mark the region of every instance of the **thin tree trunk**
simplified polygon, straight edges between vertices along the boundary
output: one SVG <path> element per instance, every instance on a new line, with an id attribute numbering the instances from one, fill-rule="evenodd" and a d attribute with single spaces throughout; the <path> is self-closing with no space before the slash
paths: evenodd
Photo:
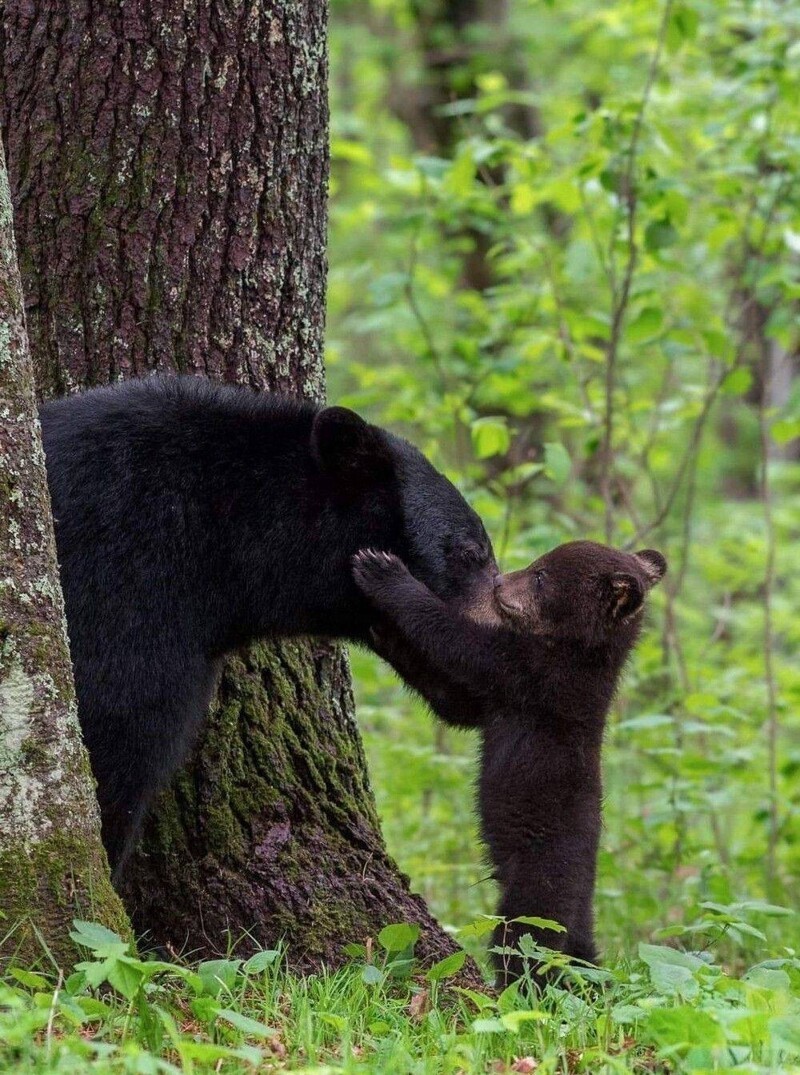
<path id="1" fill-rule="evenodd" d="M 0 969 L 13 957 L 29 962 L 49 951 L 61 967 L 68 964 L 77 954 L 69 938 L 70 923 L 75 916 L 100 920 L 123 935 L 130 931 L 122 904 L 111 886 L 88 759 L 80 737 L 39 424 L 36 414 L 33 374 L 25 324 L 4 155 L 0 149 L 0 916 Z"/>
<path id="2" fill-rule="evenodd" d="M 91 9 L 79 0 L 7 0 L 0 86 L 18 226 L 27 253 L 24 268 L 32 347 L 45 394 L 157 369 L 199 372 L 218 379 L 322 398 L 327 173 L 326 9 L 318 0 L 243 0 L 227 6 L 208 0 L 157 0 Z M 454 949 L 384 850 L 354 716 L 347 660 L 340 648 L 319 642 L 256 646 L 226 663 L 218 698 L 193 760 L 159 803 L 123 889 L 135 925 L 160 944 L 207 954 L 225 951 L 231 938 L 249 948 L 287 938 L 294 964 L 340 960 L 342 943 L 362 939 L 390 920 L 423 924 L 422 954 L 434 959 Z"/>

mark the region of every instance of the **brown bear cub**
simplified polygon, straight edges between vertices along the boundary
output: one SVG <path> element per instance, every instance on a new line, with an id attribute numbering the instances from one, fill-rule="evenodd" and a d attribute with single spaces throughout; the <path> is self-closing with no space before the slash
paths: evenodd
<path id="1" fill-rule="evenodd" d="M 509 920 L 526 915 L 555 921 L 567 929 L 562 933 L 511 921 L 495 930 L 494 947 L 517 950 L 521 936 L 529 933 L 537 943 L 594 963 L 593 894 L 601 818 L 601 750 L 604 726 L 621 671 L 640 634 L 645 596 L 666 572 L 666 559 L 654 549 L 631 554 L 584 540 L 557 547 L 521 571 L 484 580 L 479 575 L 470 594 L 446 604 L 413 576 L 397 556 L 365 549 L 353 557 L 354 580 L 378 612 L 374 647 L 448 724 L 482 730 L 479 808 L 483 834 L 501 893 L 498 914 Z M 501 983 L 523 976 L 527 960 L 509 951 L 494 956 Z"/>

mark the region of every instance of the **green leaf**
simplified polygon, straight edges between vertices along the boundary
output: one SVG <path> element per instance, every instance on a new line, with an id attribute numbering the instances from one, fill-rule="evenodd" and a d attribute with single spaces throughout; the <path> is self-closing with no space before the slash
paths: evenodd
<path id="1" fill-rule="evenodd" d="M 21 968 L 13 967 L 8 970 L 8 975 L 23 985 L 33 989 L 48 990 L 52 988 L 51 984 L 47 979 L 40 975 Z"/>
<path id="2" fill-rule="evenodd" d="M 473 1020 L 472 1027 L 473 1032 L 478 1034 L 497 1033 L 504 1033 L 507 1029 L 501 1019 L 497 1018 L 484 1018 Z"/>
<path id="3" fill-rule="evenodd" d="M 710 1014 L 704 1011 L 687 1005 L 668 1009 L 654 1009 L 649 1012 L 644 1023 L 644 1028 L 660 1045 L 685 1050 L 691 1047 L 723 1047 L 726 1043 L 726 1037 L 723 1029 Z"/>
<path id="4" fill-rule="evenodd" d="M 638 948 L 639 958 L 651 967 L 661 964 L 683 967 L 693 971 L 706 965 L 699 957 L 667 946 L 658 946 L 640 943 Z"/>
<path id="5" fill-rule="evenodd" d="M 646 1016 L 646 1012 L 641 1008 L 636 1005 L 623 1003 L 615 1006 L 611 1011 L 611 1017 L 614 1022 L 623 1025 L 629 1025 L 638 1023 Z"/>
<path id="6" fill-rule="evenodd" d="M 368 1027 L 370 1033 L 376 1036 L 383 1036 L 389 1034 L 393 1029 L 392 1024 L 382 1020 L 377 1020 L 370 1023 Z M 342 1022 L 341 1030 L 346 1030 L 348 1024 L 347 1020 L 343 1019 Z"/>
<path id="7" fill-rule="evenodd" d="M 413 947 L 419 936 L 420 930 L 419 926 L 401 923 L 389 925 L 383 928 L 378 935 L 378 941 L 387 952 L 401 952 Z"/>
<path id="8" fill-rule="evenodd" d="M 791 981 L 788 974 L 784 970 L 767 968 L 762 966 L 758 966 L 751 969 L 745 976 L 745 980 L 748 984 L 763 989 L 775 992 L 788 992 L 791 987 Z"/>
<path id="9" fill-rule="evenodd" d="M 770 431 L 773 439 L 777 444 L 783 445 L 800 438 L 800 419 L 784 419 L 775 422 L 772 426 Z"/>
<path id="10" fill-rule="evenodd" d="M 76 969 L 84 975 L 86 983 L 91 987 L 96 988 L 107 981 L 107 975 L 110 968 L 115 961 L 112 959 L 90 962 L 84 962 L 76 965 Z"/>
<path id="11" fill-rule="evenodd" d="M 68 976 L 64 984 L 68 994 L 72 996 L 76 996 L 83 991 L 87 984 L 86 974 L 82 971 L 76 971 Z"/>
<path id="12" fill-rule="evenodd" d="M 224 987 L 229 990 L 234 986 L 242 964 L 242 960 L 211 960 L 200 963 L 197 970 L 205 991 L 213 996 L 218 996 Z"/>
<path id="13" fill-rule="evenodd" d="M 275 963 L 281 953 L 277 950 L 264 950 L 255 954 L 246 961 L 243 967 L 244 972 L 248 974 L 258 974 L 263 972 Z"/>
<path id="14" fill-rule="evenodd" d="M 800 1053 L 800 1015 L 788 1015 L 771 1019 L 769 1025 L 771 1036 L 781 1045 L 792 1050 L 796 1055 Z"/>
<path id="15" fill-rule="evenodd" d="M 793 908 L 756 899 L 737 902 L 727 907 L 708 902 L 700 904 L 702 907 L 739 912 L 749 912 L 759 914 L 769 917 L 787 917 L 796 915 L 797 911 Z"/>
<path id="16" fill-rule="evenodd" d="M 532 211 L 538 201 L 539 193 L 530 182 L 520 182 L 514 184 L 511 189 L 510 208 L 512 213 L 516 215 L 527 215 Z"/>
<path id="17" fill-rule="evenodd" d="M 669 221 L 654 221 L 649 224 L 645 230 L 645 245 L 647 250 L 654 253 L 674 245 L 678 240 L 678 234 L 676 230 Z"/>
<path id="18" fill-rule="evenodd" d="M 699 991 L 699 986 L 691 970 L 687 967 L 657 962 L 650 967 L 650 977 L 653 985 L 659 993 L 670 995 L 676 994 L 688 998 L 696 996 Z"/>
<path id="19" fill-rule="evenodd" d="M 146 977 L 137 966 L 137 961 L 125 959 L 110 960 L 106 976 L 109 983 L 128 1000 L 132 1000 L 140 990 Z"/>
<path id="20" fill-rule="evenodd" d="M 700 988 L 695 978 L 695 971 L 705 965 L 698 957 L 668 947 L 639 944 L 639 956 L 648 966 L 652 983 L 658 992 L 667 995 L 678 995 L 688 998 L 696 996 Z"/>
<path id="21" fill-rule="evenodd" d="M 190 1009 L 197 1019 L 204 1023 L 208 1024 L 212 1023 L 216 1016 L 218 1010 L 218 1006 L 214 998 L 208 995 L 194 997 L 190 1003 Z"/>
<path id="22" fill-rule="evenodd" d="M 746 367 L 742 367 L 732 370 L 725 378 L 721 387 L 721 391 L 728 395 L 735 396 L 744 394 L 750 389 L 752 382 L 752 371 Z"/>
<path id="23" fill-rule="evenodd" d="M 629 343 L 640 343 L 656 337 L 660 332 L 663 326 L 664 318 L 663 311 L 656 307 L 651 306 L 643 309 L 627 326 L 626 335 Z"/>
<path id="24" fill-rule="evenodd" d="M 570 476 L 572 468 L 572 461 L 566 448 L 560 442 L 549 442 L 544 444 L 545 473 L 556 485 L 563 485 Z"/>
<path id="25" fill-rule="evenodd" d="M 73 930 L 70 934 L 71 939 L 81 946 L 94 951 L 104 951 L 110 947 L 117 948 L 127 951 L 128 945 L 117 934 L 98 923 L 79 920 L 73 920 Z"/>
<path id="26" fill-rule="evenodd" d="M 468 147 L 461 152 L 453 163 L 443 181 L 443 188 L 451 194 L 458 198 L 463 199 L 469 195 L 473 185 L 476 171 L 475 165 Z"/>
<path id="27" fill-rule="evenodd" d="M 217 1008 L 216 1016 L 247 1035 L 266 1038 L 275 1036 L 278 1031 L 233 1009 L 225 1008 Z"/>
<path id="28" fill-rule="evenodd" d="M 376 985 L 382 982 L 384 977 L 383 973 L 379 968 L 372 964 L 367 964 L 362 969 L 361 976 L 364 983 L 368 985 Z"/>
<path id="29" fill-rule="evenodd" d="M 339 1032 L 345 1031 L 348 1024 L 345 1017 L 334 1013 L 324 1012 L 316 1012 L 315 1017 L 324 1023 L 335 1028 Z"/>
<path id="30" fill-rule="evenodd" d="M 455 991 L 469 999 L 480 1013 L 495 1008 L 495 1003 L 493 999 L 480 992 L 466 988 L 460 987 L 453 987 Z"/>
<path id="31" fill-rule="evenodd" d="M 466 957 L 466 951 L 457 951 L 439 961 L 430 968 L 425 977 L 429 982 L 439 981 L 452 976 L 459 972 L 464 964 Z"/>
<path id="32" fill-rule="evenodd" d="M 674 725 L 674 718 L 667 714 L 652 713 L 650 714 L 644 714 L 621 721 L 616 727 L 620 730 L 643 730 Z"/>
<path id="33" fill-rule="evenodd" d="M 699 23 L 699 13 L 687 4 L 677 4 L 672 8 L 667 26 L 666 45 L 669 52 L 674 53 L 684 42 L 693 40 L 696 36 Z"/>
<path id="34" fill-rule="evenodd" d="M 521 1011 L 517 1010 L 508 1012 L 500 1016 L 500 1020 L 504 1028 L 514 1033 L 518 1033 L 525 1022 L 547 1022 L 550 1017 L 547 1012 L 539 1010 L 533 1010 Z"/>
<path id="35" fill-rule="evenodd" d="M 236 1048 L 206 1041 L 196 1041 L 185 1037 L 180 1038 L 180 1053 L 182 1059 L 193 1060 L 206 1064 L 215 1064 L 220 1060 L 240 1059 L 255 1067 L 259 1065 L 263 1058 L 260 1050 L 255 1047 L 242 1045 Z M 157 1072 L 177 1070 L 170 1067 L 166 1069 L 162 1066 L 147 1069 L 147 1075 L 152 1071 L 153 1075 Z M 146 1071 L 140 1066 L 128 1069 L 139 1073 Z"/>
<path id="36" fill-rule="evenodd" d="M 369 147 L 362 142 L 341 138 L 332 137 L 330 143 L 330 154 L 332 160 L 338 160 L 369 166 L 372 162 L 372 153 Z"/>
<path id="37" fill-rule="evenodd" d="M 556 932 L 566 932 L 566 927 L 554 920 L 533 916 L 520 916 L 510 920 L 514 922 L 530 925 L 541 929 L 550 930 Z"/>
<path id="38" fill-rule="evenodd" d="M 510 445 L 510 434 L 504 418 L 486 417 L 477 420 L 472 423 L 471 432 L 473 447 L 478 458 L 485 459 L 506 452 Z"/>
<path id="39" fill-rule="evenodd" d="M 459 937 L 470 937 L 481 938 L 492 932 L 497 925 L 503 922 L 503 918 L 500 916 L 485 915 L 477 918 L 467 925 L 461 928 L 458 932 Z"/>

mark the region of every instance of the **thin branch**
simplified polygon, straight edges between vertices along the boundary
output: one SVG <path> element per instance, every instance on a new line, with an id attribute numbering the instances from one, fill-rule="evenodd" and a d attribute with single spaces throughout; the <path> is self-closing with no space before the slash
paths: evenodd
<path id="1" fill-rule="evenodd" d="M 542 252 L 544 264 L 556 311 L 559 337 L 570 360 L 577 370 L 578 368 L 575 344 L 566 319 L 566 307 L 560 291 L 554 266 L 546 248 Z M 595 412 L 587 390 L 587 383 L 580 375 L 576 375 L 577 384 L 584 407 L 591 421 L 595 416 Z"/>
<path id="2" fill-rule="evenodd" d="M 771 443 L 767 411 L 769 402 L 771 373 L 766 343 L 762 348 L 762 381 L 758 412 L 761 456 L 761 473 L 760 490 L 763 506 L 766 540 L 766 550 L 764 584 L 764 617 L 763 622 L 764 676 L 766 692 L 769 807 L 769 830 L 767 856 L 767 878 L 770 889 L 774 889 L 777 871 L 776 857 L 779 835 L 778 766 L 778 692 L 773 658 L 775 641 L 773 615 L 773 597 L 776 573 L 775 566 L 776 540 L 769 466 Z"/>
<path id="3" fill-rule="evenodd" d="M 416 321 L 422 335 L 429 357 L 437 372 L 443 389 L 448 389 L 448 380 L 441 354 L 437 346 L 429 323 L 419 304 L 416 293 L 416 273 L 419 253 L 418 244 L 421 225 L 413 233 L 409 254 L 409 262 L 404 291 L 409 307 Z"/>
<path id="4" fill-rule="evenodd" d="M 682 456 L 670 488 L 658 511 L 646 525 L 638 529 L 632 538 L 626 543 L 626 547 L 630 547 L 640 542 L 651 533 L 658 529 L 669 515 L 682 486 L 684 478 L 699 447 L 705 427 L 721 388 L 728 374 L 740 364 L 742 356 L 738 356 L 731 366 L 720 366 L 704 398 L 701 410 L 695 423 L 687 446 Z"/>

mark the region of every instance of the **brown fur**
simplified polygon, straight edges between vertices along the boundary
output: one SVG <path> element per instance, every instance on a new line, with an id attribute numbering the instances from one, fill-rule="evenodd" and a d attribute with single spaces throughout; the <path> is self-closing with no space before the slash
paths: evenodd
<path id="1" fill-rule="evenodd" d="M 490 568 L 473 574 L 471 589 L 457 601 L 446 603 L 437 598 L 392 554 L 363 551 L 354 558 L 354 578 L 383 618 L 374 638 L 375 647 L 448 724 L 482 730 L 479 806 L 483 833 L 502 894 L 498 913 L 509 921 L 523 915 L 555 920 L 567 928 L 564 934 L 512 922 L 498 929 L 494 944 L 516 950 L 500 954 L 496 964 L 503 981 L 519 977 L 526 968 L 516 949 L 521 935 L 531 932 L 536 942 L 594 962 L 593 909 L 596 858 L 601 824 L 601 749 L 605 720 L 623 666 L 639 635 L 646 593 L 666 572 L 666 560 L 654 549 L 630 554 L 585 540 L 560 546 L 521 571 L 496 576 Z"/>

